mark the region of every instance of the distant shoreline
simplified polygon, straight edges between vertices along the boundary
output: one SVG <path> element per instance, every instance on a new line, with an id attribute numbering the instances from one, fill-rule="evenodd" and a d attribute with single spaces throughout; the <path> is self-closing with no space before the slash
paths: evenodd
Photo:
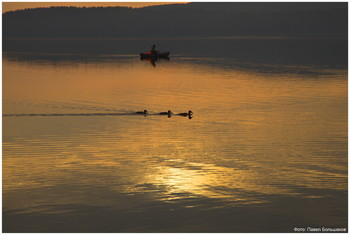
<path id="1" fill-rule="evenodd" d="M 301 35 L 254 35 L 256 36 L 248 35 L 224 36 L 211 36 L 175 37 L 136 37 L 102 38 L 62 38 L 56 37 L 58 38 L 3 38 L 3 40 L 67 40 L 65 41 L 84 40 L 95 41 L 102 40 L 106 41 L 125 40 L 135 40 L 139 41 L 148 40 L 230 40 L 235 39 L 239 40 L 243 39 L 250 40 L 257 40 L 261 39 L 272 40 L 280 40 L 303 39 L 327 39 L 342 38 L 346 38 L 349 36 L 343 32 L 338 34 L 326 35 L 325 34 L 321 35 L 313 35 L 309 34 Z"/>
<path id="2" fill-rule="evenodd" d="M 39 38 L 95 39 L 100 38 L 126 39 L 133 38 L 156 38 L 161 40 L 167 38 L 198 38 L 202 37 L 213 38 L 221 37 L 226 38 L 249 39 L 253 37 L 283 37 L 287 36 L 300 37 L 319 35 L 325 35 L 333 37 L 333 35 L 348 35 L 348 11 L 346 2 L 337 2 L 333 3 L 319 2 L 312 3 L 296 2 L 277 3 L 269 2 L 265 3 L 257 2 L 224 2 L 220 3 L 208 2 L 196 2 L 194 3 L 150 6 L 142 8 L 118 7 L 96 7 L 88 8 L 66 7 L 37 8 L 3 13 L 3 39 L 24 38 L 32 39 Z"/>

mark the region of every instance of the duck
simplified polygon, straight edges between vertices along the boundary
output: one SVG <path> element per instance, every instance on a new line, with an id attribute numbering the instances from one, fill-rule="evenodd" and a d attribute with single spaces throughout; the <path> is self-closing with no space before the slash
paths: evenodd
<path id="1" fill-rule="evenodd" d="M 147 115 L 148 113 L 148 111 L 146 110 L 142 111 L 137 111 L 136 114 L 142 114 Z"/>
<path id="2" fill-rule="evenodd" d="M 193 114 L 194 113 L 190 110 L 189 109 L 188 113 L 180 113 L 176 115 L 185 116 L 192 116 Z"/>
<path id="3" fill-rule="evenodd" d="M 166 112 L 161 112 L 158 114 L 162 115 L 166 115 L 171 116 L 172 114 L 173 113 L 169 110 Z"/>

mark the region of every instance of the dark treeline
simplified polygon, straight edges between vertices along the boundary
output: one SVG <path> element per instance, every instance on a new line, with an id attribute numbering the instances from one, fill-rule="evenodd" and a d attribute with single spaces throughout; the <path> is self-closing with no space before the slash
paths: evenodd
<path id="1" fill-rule="evenodd" d="M 92 8 L 58 7 L 29 9 L 9 12 L 3 14 L 3 38 L 116 38 L 139 37 L 165 37 L 218 36 L 229 36 L 250 35 L 254 36 L 269 35 L 299 36 L 308 35 L 347 35 L 348 28 L 347 23 L 347 2 L 329 3 L 325 2 L 315 3 L 305 3 L 301 2 L 285 3 L 232 3 L 197 3 L 166 5 L 148 7 L 136 9 L 124 7 L 100 7 Z"/>

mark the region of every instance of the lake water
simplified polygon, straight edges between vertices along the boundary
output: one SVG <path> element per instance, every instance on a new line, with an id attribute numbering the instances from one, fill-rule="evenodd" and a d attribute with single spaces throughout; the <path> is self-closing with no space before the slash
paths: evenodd
<path id="1" fill-rule="evenodd" d="M 347 72 L 347 40 L 337 43 L 313 39 L 243 39 L 229 39 L 161 41 L 162 50 L 171 49 L 171 60 L 161 60 L 154 63 L 140 59 L 135 51 L 147 44 L 147 49 L 151 42 L 136 40 L 123 43 L 108 53 L 104 49 L 116 41 L 103 43 L 103 52 L 89 51 L 91 42 L 60 42 L 61 49 L 36 41 L 26 48 L 24 43 L 13 46 L 5 42 L 3 64 L 3 232 L 294 232 L 295 228 L 320 227 L 347 228 L 348 198 Z M 174 115 L 170 117 L 156 114 L 170 109 L 174 113 L 194 111 L 193 118 Z M 133 114 L 144 109 L 150 111 L 148 116 Z M 232 45 L 226 50 L 222 49 L 228 44 Z"/>

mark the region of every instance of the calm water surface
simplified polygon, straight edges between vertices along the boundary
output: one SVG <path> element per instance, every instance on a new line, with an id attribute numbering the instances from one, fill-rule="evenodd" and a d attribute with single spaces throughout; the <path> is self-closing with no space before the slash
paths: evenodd
<path id="1" fill-rule="evenodd" d="M 233 58 L 174 56 L 169 60 L 157 61 L 155 67 L 147 61 L 142 61 L 134 54 L 103 55 L 10 53 L 3 57 L 3 232 L 293 232 L 294 227 L 347 227 L 347 69 L 320 65 L 272 64 L 240 62 Z M 194 111 L 193 119 L 175 115 L 171 117 L 155 115 L 169 109 L 176 113 Z M 145 109 L 149 110 L 150 116 L 132 114 Z"/>

